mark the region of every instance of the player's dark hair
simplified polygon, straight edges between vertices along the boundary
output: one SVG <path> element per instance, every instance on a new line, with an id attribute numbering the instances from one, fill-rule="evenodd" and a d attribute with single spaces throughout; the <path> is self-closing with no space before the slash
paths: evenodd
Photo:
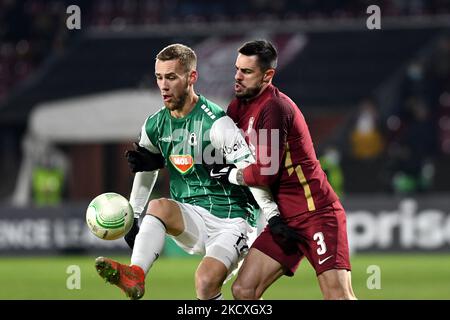
<path id="1" fill-rule="evenodd" d="M 273 45 L 269 41 L 265 40 L 256 40 L 247 42 L 241 46 L 237 51 L 242 54 L 247 56 L 251 56 L 256 55 L 258 58 L 260 68 L 264 72 L 271 68 L 275 69 L 277 66 L 277 51 Z"/>
<path id="2" fill-rule="evenodd" d="M 157 54 L 156 58 L 157 60 L 166 61 L 174 60 L 178 59 L 187 72 L 191 70 L 196 70 L 197 58 L 195 52 L 189 47 L 185 45 L 181 44 L 173 44 L 164 48 Z"/>

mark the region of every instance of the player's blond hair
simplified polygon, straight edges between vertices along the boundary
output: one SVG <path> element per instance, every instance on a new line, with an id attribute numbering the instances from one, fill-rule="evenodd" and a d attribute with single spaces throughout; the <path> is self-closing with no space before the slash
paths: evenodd
<path id="1" fill-rule="evenodd" d="M 195 52 L 189 47 L 185 45 L 176 43 L 178 44 L 172 44 L 164 48 L 157 54 L 156 58 L 157 60 L 166 61 L 179 59 L 180 63 L 185 69 L 186 73 L 192 70 L 196 70 L 197 58 Z"/>

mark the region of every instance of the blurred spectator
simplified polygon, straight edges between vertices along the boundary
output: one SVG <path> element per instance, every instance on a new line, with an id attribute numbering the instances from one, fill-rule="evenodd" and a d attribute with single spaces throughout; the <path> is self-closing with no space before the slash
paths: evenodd
<path id="1" fill-rule="evenodd" d="M 437 107 L 436 118 L 436 122 L 438 129 L 438 134 L 440 142 L 440 151 L 444 154 L 450 155 L 450 33 L 440 38 L 432 55 L 430 68 L 431 80 L 430 78 L 433 90 L 432 103 Z"/>
<path id="2" fill-rule="evenodd" d="M 55 206 L 61 203 L 62 198 L 64 178 L 64 173 L 62 169 L 42 166 L 38 166 L 34 168 L 32 180 L 33 188 L 33 198 L 35 206 Z"/>
<path id="3" fill-rule="evenodd" d="M 342 197 L 344 192 L 344 178 L 342 169 L 340 165 L 340 153 L 338 149 L 333 146 L 328 146 L 325 150 L 323 155 L 319 158 L 322 168 L 326 174 L 327 178 L 331 185 L 334 190 L 339 197 Z"/>
<path id="4" fill-rule="evenodd" d="M 50 146 L 45 143 L 41 143 L 28 141 L 29 144 L 34 143 L 31 150 L 28 150 L 29 156 L 31 155 L 33 164 L 32 169 L 32 191 L 33 201 L 36 206 L 56 206 L 60 204 L 63 198 L 68 162 L 64 153 L 54 147 Z"/>
<path id="5" fill-rule="evenodd" d="M 395 192 L 404 194 L 425 191 L 431 187 L 434 174 L 434 167 L 432 159 L 434 154 L 436 141 L 435 132 L 435 128 L 430 118 L 430 112 L 424 100 L 415 96 L 412 96 L 406 100 L 406 110 L 408 117 L 406 122 L 391 143 L 388 149 L 389 166 L 391 171 L 391 179 L 392 186 Z"/>
<path id="6" fill-rule="evenodd" d="M 379 128 L 378 119 L 378 113 L 377 106 L 373 99 L 367 98 L 361 102 L 355 125 L 351 133 L 351 154 L 357 159 L 372 159 L 380 156 L 384 149 L 384 143 L 382 135 Z"/>
<path id="7" fill-rule="evenodd" d="M 0 61 L 0 102 L 6 97 L 16 84 L 25 79 L 51 53 L 61 53 L 75 32 L 69 32 L 65 26 L 66 14 L 66 7 L 73 4 L 81 6 L 83 14 L 83 30 L 91 26 L 105 27 L 120 30 L 127 26 L 199 22 L 206 23 L 254 20 L 262 21 L 266 20 L 307 19 L 347 18 L 364 16 L 368 3 L 362 0 L 340 1 L 335 0 L 323 2 L 311 0 L 282 0 L 278 1 L 256 0 L 247 1 L 233 0 L 219 0 L 211 1 L 203 0 L 191 1 L 169 0 L 42 0 L 0 0 L 0 44 L 8 43 L 14 47 L 20 42 L 26 41 L 28 48 L 27 61 L 21 61 L 19 67 L 12 62 Z M 383 16 L 446 14 L 450 11 L 448 1 L 432 1 L 417 0 L 413 1 L 382 1 Z M 5 81 L 5 72 L 17 69 L 17 78 L 13 75 Z"/>
<path id="8" fill-rule="evenodd" d="M 427 94 L 425 76 L 424 63 L 419 60 L 413 60 L 408 66 L 406 74 L 406 78 L 403 85 L 403 90 L 402 94 L 406 97 L 412 95 L 417 95 L 424 96 Z"/>

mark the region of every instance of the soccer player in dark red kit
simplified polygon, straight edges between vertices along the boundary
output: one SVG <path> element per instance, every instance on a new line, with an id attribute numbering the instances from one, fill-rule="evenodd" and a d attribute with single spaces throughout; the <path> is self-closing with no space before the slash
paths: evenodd
<path id="1" fill-rule="evenodd" d="M 316 156 L 308 127 L 300 110 L 295 103 L 272 84 L 277 62 L 277 51 L 269 41 L 257 40 L 246 43 L 238 49 L 235 79 L 235 98 L 229 105 L 227 113 L 244 132 L 248 143 L 255 153 L 257 162 L 243 169 L 239 169 L 227 164 L 215 164 L 210 171 L 211 177 L 236 184 L 251 186 L 269 186 L 281 214 L 273 216 L 266 216 L 268 224 L 253 244 L 232 287 L 233 296 L 237 299 L 259 299 L 270 285 L 283 275 L 293 276 L 303 256 L 307 258 L 315 270 L 324 299 L 356 299 L 352 287 L 345 212 L 337 196 L 330 185 L 324 172 Z"/>

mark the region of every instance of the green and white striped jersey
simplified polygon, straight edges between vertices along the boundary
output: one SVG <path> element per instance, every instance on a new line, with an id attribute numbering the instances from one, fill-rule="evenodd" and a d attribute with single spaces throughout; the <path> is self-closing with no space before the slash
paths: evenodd
<path id="1" fill-rule="evenodd" d="M 247 188 L 227 183 L 223 184 L 214 179 L 211 179 L 203 163 L 212 163 L 216 158 L 221 162 L 224 156 L 228 163 L 235 163 L 239 168 L 248 165 L 254 158 L 241 133 L 234 123 L 219 106 L 208 100 L 204 96 L 199 96 L 199 100 L 191 112 L 183 118 L 176 118 L 172 117 L 169 110 L 164 107 L 159 111 L 149 117 L 143 125 L 139 144 L 154 153 L 161 153 L 164 157 L 170 176 L 170 192 L 173 199 L 181 202 L 199 206 L 204 208 L 214 215 L 221 218 L 232 218 L 241 217 L 247 220 L 253 226 L 255 222 L 254 208 L 250 194 Z"/>

